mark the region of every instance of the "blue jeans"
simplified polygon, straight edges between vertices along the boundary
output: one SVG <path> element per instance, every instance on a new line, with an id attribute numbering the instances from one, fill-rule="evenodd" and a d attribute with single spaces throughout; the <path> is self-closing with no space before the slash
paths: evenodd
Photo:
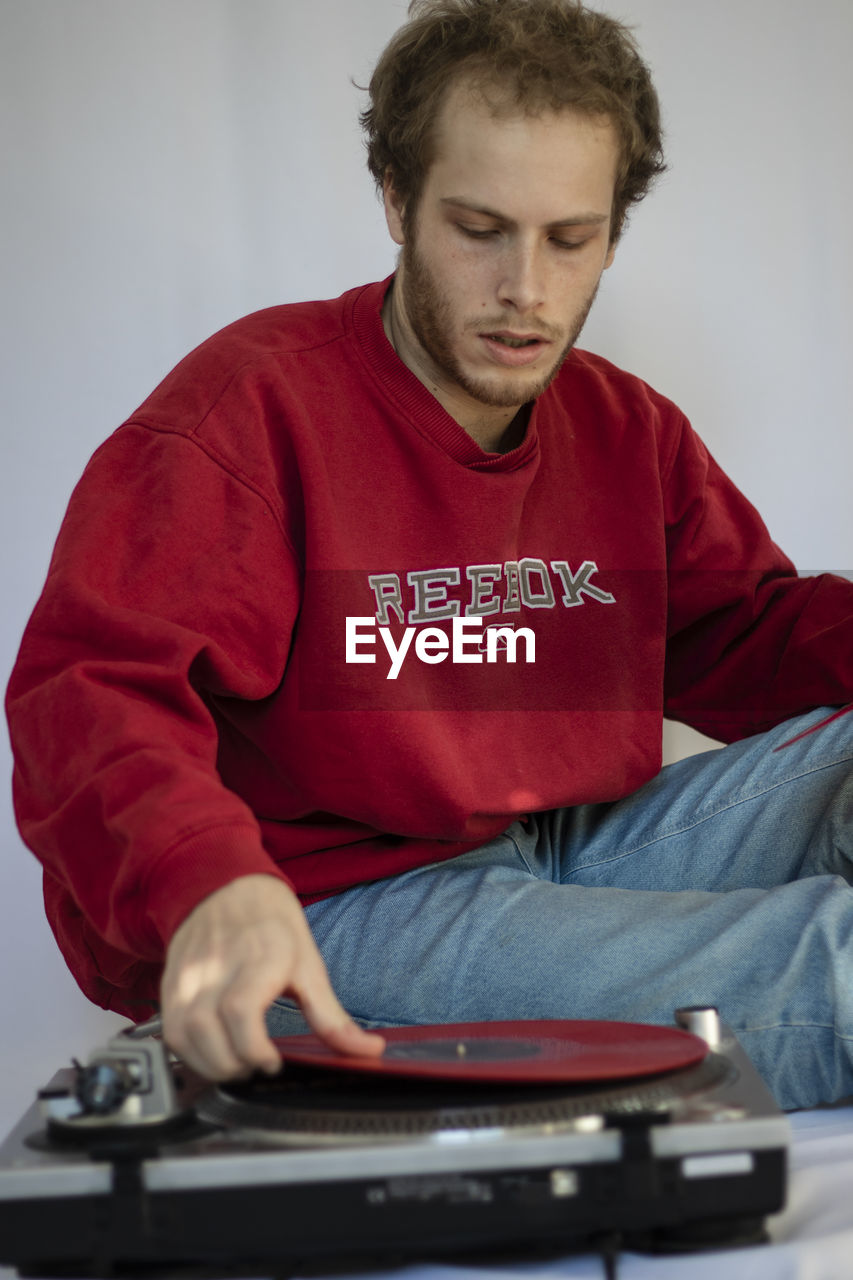
<path id="1" fill-rule="evenodd" d="M 841 716 L 794 743 L 775 749 L 830 713 L 826 709 L 730 746 L 673 763 L 643 788 L 621 801 L 538 813 L 471 853 L 353 889 L 308 907 L 308 918 L 342 1003 L 365 1027 L 526 1018 L 606 1018 L 669 1024 L 678 1005 L 716 1004 L 784 1108 L 807 1106 L 853 1093 L 853 888 L 853 713 Z M 282 998 L 268 1011 L 269 1030 L 279 1036 L 308 1030 L 293 1002 Z"/>

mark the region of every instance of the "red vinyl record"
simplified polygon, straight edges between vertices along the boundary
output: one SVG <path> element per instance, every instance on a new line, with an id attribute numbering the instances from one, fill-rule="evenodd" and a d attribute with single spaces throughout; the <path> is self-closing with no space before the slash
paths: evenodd
<path id="1" fill-rule="evenodd" d="M 700 1037 L 676 1028 L 634 1023 L 587 1020 L 533 1020 L 432 1025 L 382 1029 L 386 1047 L 381 1057 L 341 1056 L 312 1034 L 277 1038 L 276 1043 L 284 1061 L 331 1069 L 383 1075 L 501 1083 L 577 1083 L 649 1076 L 693 1065 L 707 1057 L 708 1045 Z"/>

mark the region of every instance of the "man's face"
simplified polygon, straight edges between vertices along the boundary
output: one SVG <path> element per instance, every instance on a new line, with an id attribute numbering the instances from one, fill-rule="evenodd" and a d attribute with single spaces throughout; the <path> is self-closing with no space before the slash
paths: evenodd
<path id="1" fill-rule="evenodd" d="M 566 111 L 533 117 L 510 115 L 497 117 L 462 84 L 449 91 L 438 120 L 436 159 L 428 173 L 414 217 L 407 223 L 391 182 L 386 189 L 386 211 L 391 235 L 403 247 L 391 307 L 389 334 L 402 359 L 462 425 L 508 422 L 522 404 L 540 394 L 552 379 L 580 332 L 604 269 L 611 263 L 610 227 L 618 154 L 617 138 L 611 124 Z"/>

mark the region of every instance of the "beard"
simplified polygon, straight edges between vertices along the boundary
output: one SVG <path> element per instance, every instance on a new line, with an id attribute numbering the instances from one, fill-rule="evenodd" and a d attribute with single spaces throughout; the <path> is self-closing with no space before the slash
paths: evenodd
<path id="1" fill-rule="evenodd" d="M 484 405 L 499 408 L 512 408 L 540 396 L 552 382 L 578 339 L 598 291 L 600 277 L 565 330 L 533 320 L 529 327 L 555 344 L 561 344 L 558 355 L 548 369 L 539 373 L 537 381 L 497 370 L 493 378 L 474 376 L 466 371 L 454 350 L 452 340 L 454 321 L 450 300 L 442 292 L 425 260 L 418 251 L 414 235 L 404 241 L 401 254 L 402 276 L 402 298 L 406 314 L 413 333 L 437 370 L 450 379 L 470 396 Z M 522 326 L 518 316 L 502 316 L 463 323 L 463 331 L 483 334 Z"/>

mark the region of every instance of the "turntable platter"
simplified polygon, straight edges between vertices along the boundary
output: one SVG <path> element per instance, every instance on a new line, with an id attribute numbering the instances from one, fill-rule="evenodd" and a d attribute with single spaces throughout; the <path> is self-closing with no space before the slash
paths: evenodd
<path id="1" fill-rule="evenodd" d="M 532 1020 L 467 1023 L 390 1028 L 383 1031 L 387 1046 L 381 1058 L 338 1055 L 313 1034 L 278 1038 L 276 1042 L 286 1067 L 289 1062 L 367 1074 L 498 1083 L 564 1083 L 599 1082 L 655 1075 L 694 1065 L 705 1057 L 709 1048 L 703 1039 L 677 1028 L 634 1023 L 581 1020 Z"/>

